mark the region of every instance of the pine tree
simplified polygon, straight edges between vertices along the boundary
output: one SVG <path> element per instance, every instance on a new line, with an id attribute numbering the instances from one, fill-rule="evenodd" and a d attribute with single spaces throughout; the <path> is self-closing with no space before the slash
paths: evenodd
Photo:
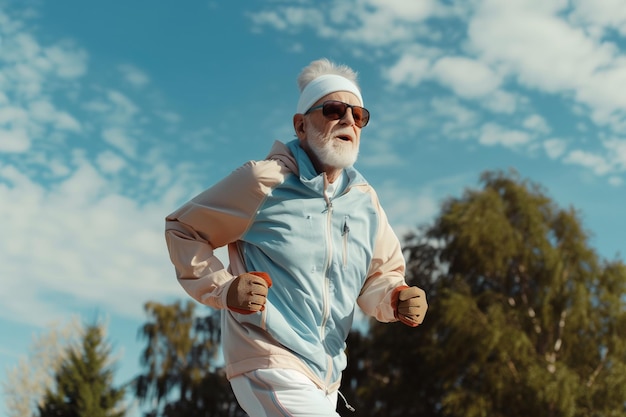
<path id="1" fill-rule="evenodd" d="M 36 415 L 37 408 L 42 402 L 46 390 L 52 387 L 54 382 L 54 375 L 59 368 L 66 355 L 66 347 L 72 343 L 78 342 L 82 336 L 83 328 L 78 318 L 74 317 L 69 321 L 63 324 L 51 323 L 47 326 L 48 330 L 34 338 L 27 354 L 20 358 L 18 363 L 7 372 L 6 379 L 2 381 L 2 385 L 8 417 L 23 417 Z"/>
<path id="2" fill-rule="evenodd" d="M 66 417 L 123 417 L 125 413 L 122 403 L 125 392 L 125 388 L 116 388 L 112 387 L 114 375 L 110 357 L 111 349 L 104 339 L 102 326 L 95 324 L 86 327 L 80 346 L 69 346 L 67 356 L 62 363 L 55 376 L 55 389 L 48 389 L 44 397 L 43 404 L 39 406 L 39 417 L 61 416 Z"/>

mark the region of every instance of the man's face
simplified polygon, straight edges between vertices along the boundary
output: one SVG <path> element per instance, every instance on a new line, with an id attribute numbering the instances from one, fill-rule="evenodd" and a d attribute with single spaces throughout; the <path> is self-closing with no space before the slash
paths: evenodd
<path id="1" fill-rule="evenodd" d="M 353 165 L 357 158 L 359 149 L 361 128 L 356 126 L 351 109 L 347 109 L 345 114 L 340 120 L 329 120 L 323 114 L 321 109 L 315 110 L 303 117 L 302 132 L 298 134 L 302 146 L 309 155 L 318 169 L 325 171 L 341 169 Z M 334 92 L 319 99 L 312 107 L 319 105 L 328 100 L 337 100 L 352 105 L 361 105 L 356 96 L 348 92 Z"/>

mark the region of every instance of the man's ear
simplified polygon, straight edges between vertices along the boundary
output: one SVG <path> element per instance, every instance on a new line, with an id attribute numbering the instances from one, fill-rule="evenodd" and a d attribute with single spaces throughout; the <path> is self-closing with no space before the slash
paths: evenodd
<path id="1" fill-rule="evenodd" d="M 305 138 L 304 116 L 303 114 L 298 113 L 293 116 L 293 124 L 295 132 L 297 136 L 301 140 Z"/>

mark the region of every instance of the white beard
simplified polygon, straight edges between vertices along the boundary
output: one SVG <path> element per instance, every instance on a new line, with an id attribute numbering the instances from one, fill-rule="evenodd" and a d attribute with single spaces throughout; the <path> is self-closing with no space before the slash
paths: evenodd
<path id="1" fill-rule="evenodd" d="M 310 130 L 311 136 L 308 142 L 311 150 L 323 165 L 335 168 L 344 168 L 352 166 L 357 160 L 359 149 L 353 142 L 344 142 L 340 140 L 335 140 L 332 135 L 324 136 L 321 132 L 311 126 Z"/>

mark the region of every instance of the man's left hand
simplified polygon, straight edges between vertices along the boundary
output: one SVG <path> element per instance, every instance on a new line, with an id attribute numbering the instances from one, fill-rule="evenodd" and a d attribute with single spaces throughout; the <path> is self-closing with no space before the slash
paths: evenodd
<path id="1" fill-rule="evenodd" d="M 409 287 L 400 291 L 398 296 L 397 317 L 403 323 L 412 327 L 415 327 L 419 325 L 423 322 L 428 306 L 425 293 L 420 287 Z"/>

